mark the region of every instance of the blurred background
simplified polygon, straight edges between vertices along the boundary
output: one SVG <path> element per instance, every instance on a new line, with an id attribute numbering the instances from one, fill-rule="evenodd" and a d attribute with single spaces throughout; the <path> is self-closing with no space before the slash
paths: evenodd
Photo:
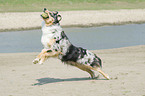
<path id="1" fill-rule="evenodd" d="M 145 0 L 0 0 L 0 12 L 38 12 L 42 10 L 42 6 L 44 9 L 44 7 L 48 8 L 48 6 L 50 10 L 66 11 L 71 10 L 101 10 L 118 9 L 140 9 L 145 8 Z"/>

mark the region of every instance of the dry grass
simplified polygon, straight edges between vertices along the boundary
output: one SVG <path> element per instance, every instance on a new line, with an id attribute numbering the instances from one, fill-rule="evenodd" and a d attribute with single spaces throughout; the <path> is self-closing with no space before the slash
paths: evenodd
<path id="1" fill-rule="evenodd" d="M 72 10 L 104 10 L 121 9 L 139 9 L 144 8 L 145 2 L 144 0 L 137 1 L 137 0 L 105 0 L 48 0 L 50 1 L 46 0 L 0 0 L 0 12 L 37 12 L 41 11 L 44 7 L 49 8 L 51 10 L 65 11 Z"/>

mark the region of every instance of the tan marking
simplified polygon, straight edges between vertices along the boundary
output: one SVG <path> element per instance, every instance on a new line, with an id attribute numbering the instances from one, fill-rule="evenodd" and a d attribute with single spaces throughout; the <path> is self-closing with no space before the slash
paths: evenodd
<path id="1" fill-rule="evenodd" d="M 49 18 L 45 19 L 43 19 L 45 22 L 46 26 L 48 26 L 53 25 L 54 19 L 50 14 L 50 12 L 48 10 L 44 11 L 48 14 Z"/>
<path id="2" fill-rule="evenodd" d="M 56 41 L 56 39 L 50 39 L 49 43 L 47 44 L 50 49 L 52 46 Z"/>
<path id="3" fill-rule="evenodd" d="M 91 70 L 97 71 L 103 75 L 107 80 L 109 80 L 109 76 L 105 73 L 98 67 L 93 67 L 86 65 L 77 63 L 72 61 L 67 61 L 69 62 L 65 62 L 73 66 L 75 66 L 80 69 L 87 72 L 91 75 L 92 78 L 94 78 L 94 76 L 95 76 L 93 71 Z"/>

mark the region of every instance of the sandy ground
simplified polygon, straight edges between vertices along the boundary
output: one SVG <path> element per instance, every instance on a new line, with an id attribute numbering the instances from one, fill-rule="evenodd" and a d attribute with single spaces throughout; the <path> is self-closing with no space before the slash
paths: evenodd
<path id="1" fill-rule="evenodd" d="M 98 80 L 93 80 L 89 79 L 89 75 L 85 72 L 78 69 L 74 67 L 62 64 L 59 60 L 52 58 L 48 59 L 43 65 L 35 65 L 31 63 L 34 58 L 38 53 L 8 53 L 0 54 L 0 96 L 145 96 L 145 53 L 145 44 L 140 46 L 128 47 L 122 48 L 102 50 L 98 50 L 94 51 L 93 52 L 99 55 L 102 59 L 104 63 L 103 64 L 103 70 L 110 75 L 111 79 L 112 80 L 105 80 L 101 75 Z"/>
<path id="2" fill-rule="evenodd" d="M 134 9 L 130 10 L 108 10 L 84 11 L 60 11 L 60 15 L 61 14 L 63 18 L 61 22 L 61 25 L 64 26 L 70 26 L 68 27 L 77 26 L 75 27 L 82 26 L 92 26 L 109 25 L 121 24 L 132 23 L 144 23 L 145 21 L 145 9 Z M 0 31 L 4 31 L 8 30 L 28 29 L 40 28 L 42 19 L 41 18 L 40 16 L 41 12 L 24 12 L 22 13 L 18 12 L 16 13 L 0 13 Z"/>

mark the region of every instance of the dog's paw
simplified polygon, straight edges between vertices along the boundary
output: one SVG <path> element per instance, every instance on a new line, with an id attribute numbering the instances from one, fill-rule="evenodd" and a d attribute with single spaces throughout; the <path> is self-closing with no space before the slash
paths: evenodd
<path id="1" fill-rule="evenodd" d="M 39 64 L 43 64 L 42 60 L 41 62 L 40 60 Z"/>
<path id="2" fill-rule="evenodd" d="M 108 74 L 105 78 L 108 80 L 110 79 L 110 78 Z"/>
<path id="3" fill-rule="evenodd" d="M 39 61 L 39 59 L 37 58 L 33 60 L 33 64 L 37 64 Z"/>

